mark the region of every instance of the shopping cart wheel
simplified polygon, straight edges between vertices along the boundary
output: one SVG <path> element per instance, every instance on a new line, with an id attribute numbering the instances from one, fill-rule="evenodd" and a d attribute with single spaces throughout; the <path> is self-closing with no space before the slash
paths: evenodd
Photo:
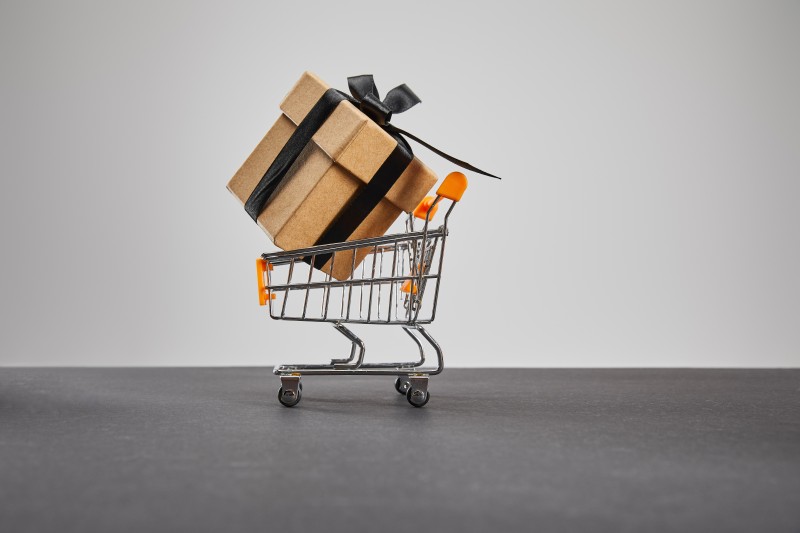
<path id="1" fill-rule="evenodd" d="M 406 379 L 398 377 L 395 382 L 395 390 L 402 395 L 406 395 L 410 386 L 410 382 Z"/>
<path id="2" fill-rule="evenodd" d="M 430 398 L 430 392 L 417 389 L 409 388 L 406 394 L 406 398 L 411 405 L 415 407 L 421 407 L 425 406 L 428 402 Z"/>
<path id="3" fill-rule="evenodd" d="M 278 399 L 281 404 L 287 407 L 292 407 L 298 404 L 301 399 L 302 395 L 302 386 L 300 385 L 296 393 L 291 390 L 285 390 L 282 386 L 279 390 Z"/>

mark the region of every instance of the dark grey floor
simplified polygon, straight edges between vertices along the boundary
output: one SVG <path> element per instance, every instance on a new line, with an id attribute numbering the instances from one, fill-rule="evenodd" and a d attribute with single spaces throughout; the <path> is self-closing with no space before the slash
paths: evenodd
<path id="1" fill-rule="evenodd" d="M 277 404 L 278 380 L 265 369 L 0 369 L 0 532 L 50 531 L 440 531 L 800 531 L 800 370 L 448 370 L 431 381 L 432 400 L 424 409 L 414 409 L 394 391 L 391 378 L 304 378 L 304 400 L 291 410 Z"/>

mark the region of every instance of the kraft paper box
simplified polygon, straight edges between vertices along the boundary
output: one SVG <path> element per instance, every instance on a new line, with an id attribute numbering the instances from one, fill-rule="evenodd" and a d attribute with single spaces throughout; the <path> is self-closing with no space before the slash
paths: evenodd
<path id="1" fill-rule="evenodd" d="M 289 250 L 313 246 L 349 204 L 358 191 L 368 183 L 397 145 L 397 141 L 348 101 L 341 101 L 335 108 L 302 151 L 256 219 L 258 224 L 279 248 Z M 280 106 L 283 113 L 227 185 L 228 189 L 244 205 L 268 169 L 300 123 L 329 88 L 326 84 L 312 73 L 305 72 Z M 353 240 L 381 236 L 402 213 L 412 211 L 437 181 L 436 175 L 415 156 L 391 188 L 346 240 Z M 349 253 L 337 252 L 331 276 L 340 280 L 350 278 L 353 260 Z M 359 265 L 369 250 L 359 249 L 354 264 Z M 330 272 L 330 261 L 320 269 Z"/>

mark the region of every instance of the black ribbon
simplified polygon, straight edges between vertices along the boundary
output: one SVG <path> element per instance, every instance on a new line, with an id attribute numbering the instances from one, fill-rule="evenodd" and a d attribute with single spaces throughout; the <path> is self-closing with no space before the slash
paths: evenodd
<path id="1" fill-rule="evenodd" d="M 495 178 L 500 178 L 453 157 L 423 141 L 415 136 L 390 124 L 393 114 L 405 112 L 422 100 L 407 86 L 403 84 L 392 89 L 382 101 L 372 75 L 363 75 L 347 78 L 351 96 L 332 88 L 327 90 L 297 127 L 246 201 L 244 210 L 256 221 L 297 158 L 316 132 L 324 123 L 339 103 L 347 99 L 397 141 L 397 146 L 367 184 L 359 190 L 317 241 L 317 245 L 345 241 L 377 205 L 398 179 L 413 158 L 413 152 L 405 137 L 410 138 L 447 160 L 465 169 Z M 331 256 L 327 254 L 316 258 L 314 265 L 321 267 Z"/>
<path id="2" fill-rule="evenodd" d="M 404 137 L 410 138 L 445 159 L 456 165 L 471 171 L 498 179 L 502 179 L 497 176 L 482 170 L 466 162 L 456 158 L 438 149 L 412 134 L 389 123 L 393 113 L 402 113 L 422 101 L 407 85 L 403 84 L 389 91 L 385 99 L 381 102 L 379 94 L 372 75 L 362 75 L 348 78 L 348 85 L 351 93 L 358 101 L 357 105 L 362 112 L 378 124 L 395 139 L 402 139 L 410 151 L 410 147 Z"/>
<path id="3" fill-rule="evenodd" d="M 290 168 L 312 137 L 327 119 L 339 103 L 348 97 L 335 89 L 328 89 L 299 124 L 252 192 L 245 204 L 245 210 L 255 222 L 261 213 Z"/>

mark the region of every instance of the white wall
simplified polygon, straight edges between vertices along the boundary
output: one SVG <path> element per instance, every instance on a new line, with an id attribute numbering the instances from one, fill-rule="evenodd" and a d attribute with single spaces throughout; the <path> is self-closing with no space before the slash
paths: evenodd
<path id="1" fill-rule="evenodd" d="M 502 183 L 476 175 L 454 219 L 439 313 L 430 330 L 441 340 L 452 366 L 800 366 L 800 103 L 800 2 L 489 2 L 403 2 L 404 10 L 377 2 L 273 2 L 244 3 L 114 2 L 4 2 L 0 8 L 0 177 L 2 329 L 0 365 L 258 365 L 343 354 L 347 346 L 329 326 L 272 322 L 256 304 L 253 258 L 272 247 L 225 189 L 227 181 L 276 118 L 279 101 L 304 69 L 344 89 L 347 75 L 373 73 L 383 91 L 405 81 L 424 103 L 394 120 L 397 125 L 504 177 Z M 396 331 L 361 329 L 369 348 L 394 353 L 412 348 Z M 442 176 L 454 168 L 421 148 L 416 152 Z"/>

